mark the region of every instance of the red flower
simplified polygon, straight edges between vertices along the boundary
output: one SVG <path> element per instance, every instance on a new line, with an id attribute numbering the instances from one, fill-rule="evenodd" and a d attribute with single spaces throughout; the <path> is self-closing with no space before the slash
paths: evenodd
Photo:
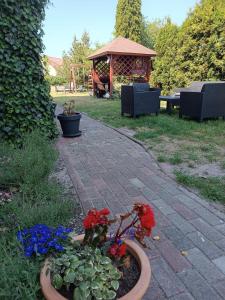
<path id="1" fill-rule="evenodd" d="M 120 258 L 126 255 L 126 253 L 127 247 L 125 243 L 123 243 L 120 245 L 116 243 L 114 243 L 109 249 L 109 254 L 112 256 Z"/>
<path id="2" fill-rule="evenodd" d="M 110 213 L 109 209 L 107 208 L 105 208 L 101 210 L 98 212 L 102 215 L 109 215 Z"/>
<path id="3" fill-rule="evenodd" d="M 155 226 L 155 222 L 154 213 L 152 209 L 149 205 L 145 204 L 136 203 L 134 206 L 134 211 L 136 211 L 140 221 L 140 224 L 142 228 L 142 235 L 141 233 L 142 237 L 143 235 L 150 236 L 152 228 Z M 139 228 L 139 232 L 137 233 L 140 237 L 140 234 L 141 228 Z"/>
<path id="4" fill-rule="evenodd" d="M 95 209 L 90 210 L 87 215 L 83 221 L 84 228 L 86 229 L 90 229 L 98 225 L 107 225 L 109 221 L 108 220 L 107 215 L 111 214 L 110 213 L 110 211 L 106 208 L 103 209 L 99 211 Z"/>
<path id="5" fill-rule="evenodd" d="M 127 247 L 125 243 L 124 243 L 119 247 L 118 251 L 118 255 L 121 257 L 125 256 L 126 254 Z"/>

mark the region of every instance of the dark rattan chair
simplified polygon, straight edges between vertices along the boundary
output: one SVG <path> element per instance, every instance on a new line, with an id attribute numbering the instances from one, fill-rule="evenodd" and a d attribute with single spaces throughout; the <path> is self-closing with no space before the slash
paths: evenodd
<path id="1" fill-rule="evenodd" d="M 128 114 L 133 117 L 136 117 L 140 115 L 144 115 L 153 113 L 158 114 L 160 109 L 160 102 L 159 98 L 161 90 L 157 88 L 150 88 L 149 84 L 147 83 L 134 83 L 131 85 L 122 85 L 121 88 L 121 115 Z"/>
<path id="2" fill-rule="evenodd" d="M 180 92 L 180 115 L 179 113 L 180 119 L 182 116 L 186 116 L 197 119 L 201 122 L 204 119 L 221 117 L 225 118 L 225 82 L 195 82 L 195 85 L 190 86 L 189 88 Z"/>

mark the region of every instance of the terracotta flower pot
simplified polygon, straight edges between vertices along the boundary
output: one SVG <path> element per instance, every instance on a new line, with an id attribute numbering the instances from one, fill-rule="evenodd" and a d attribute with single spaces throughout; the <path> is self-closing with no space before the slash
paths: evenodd
<path id="1" fill-rule="evenodd" d="M 148 257 L 142 249 L 138 244 L 131 240 L 125 240 L 127 247 L 129 253 L 134 256 L 138 263 L 140 268 L 140 276 L 138 281 L 134 287 L 127 294 L 117 300 L 141 300 L 149 286 L 151 277 L 151 269 Z M 46 300 L 68 300 L 64 297 L 51 285 L 50 272 L 46 275 L 48 260 L 46 260 L 43 269 L 41 270 L 40 279 L 41 288 L 44 296 Z M 74 238 L 76 240 L 83 240 L 84 235 L 80 235 Z"/>

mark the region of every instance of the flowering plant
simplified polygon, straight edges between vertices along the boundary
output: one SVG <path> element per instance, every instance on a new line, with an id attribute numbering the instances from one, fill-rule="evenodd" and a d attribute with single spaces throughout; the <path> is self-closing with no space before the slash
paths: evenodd
<path id="1" fill-rule="evenodd" d="M 51 258 L 50 263 L 50 269 L 53 286 L 57 289 L 62 291 L 66 289 L 74 299 L 80 299 L 84 300 L 93 299 L 114 299 L 117 295 L 117 291 L 120 285 L 120 280 L 122 280 L 123 266 L 129 267 L 130 263 L 129 257 L 127 254 L 127 247 L 124 239 L 126 236 L 133 237 L 145 246 L 144 239 L 146 236 L 150 236 L 152 228 L 155 226 L 154 212 L 149 205 L 136 202 L 130 212 L 118 216 L 114 219 L 109 218 L 110 213 L 109 209 L 105 208 L 100 210 L 94 209 L 90 210 L 82 222 L 85 229 L 85 234 L 82 244 L 78 241 L 73 241 L 71 245 L 66 247 L 63 254 Z M 119 225 L 114 235 L 109 235 L 109 229 L 110 225 L 119 221 Z"/>
<path id="2" fill-rule="evenodd" d="M 26 228 L 17 232 L 17 238 L 21 244 L 22 244 L 25 256 L 29 257 L 33 255 L 33 254 L 40 255 L 46 254 L 52 251 L 57 252 L 63 251 L 64 249 L 63 245 L 67 238 L 69 233 L 72 232 L 72 229 L 63 227 L 64 226 L 59 226 L 56 228 L 52 228 L 47 226 L 43 224 L 37 224 L 30 228 Z"/>
<path id="3" fill-rule="evenodd" d="M 84 244 L 99 247 L 99 246 L 104 248 L 104 245 L 106 245 L 107 251 L 109 256 L 117 260 L 120 260 L 126 256 L 126 245 L 124 242 L 124 238 L 127 236 L 135 238 L 142 246 L 146 246 L 144 242 L 144 238 L 150 236 L 152 229 L 155 225 L 154 213 L 151 207 L 147 204 L 139 203 L 135 203 L 131 211 L 125 214 L 119 215 L 116 219 L 110 220 L 109 217 L 110 211 L 106 208 L 101 210 L 93 209 L 89 211 L 83 222 L 85 230 Z M 108 242 L 107 241 L 107 237 L 109 226 L 119 220 L 119 226 L 114 235 L 109 237 Z M 127 221 L 127 225 L 124 228 L 123 224 Z"/>

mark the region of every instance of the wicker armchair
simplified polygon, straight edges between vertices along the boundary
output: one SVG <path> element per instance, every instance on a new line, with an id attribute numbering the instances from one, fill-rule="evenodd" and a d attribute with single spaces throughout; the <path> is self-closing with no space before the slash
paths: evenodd
<path id="1" fill-rule="evenodd" d="M 140 115 L 144 115 L 153 113 L 158 114 L 160 109 L 160 102 L 159 98 L 161 90 L 156 88 L 150 88 L 149 84 L 147 83 L 133 83 L 133 85 L 122 85 L 121 88 L 121 115 L 128 114 L 134 118 Z"/>
<path id="2" fill-rule="evenodd" d="M 187 89 L 180 92 L 180 111 L 179 115 L 181 119 L 183 115 L 186 116 L 197 119 L 201 122 L 203 119 L 210 118 L 214 118 L 221 117 L 225 118 L 225 82 L 196 82 L 194 87 L 190 87 Z"/>

